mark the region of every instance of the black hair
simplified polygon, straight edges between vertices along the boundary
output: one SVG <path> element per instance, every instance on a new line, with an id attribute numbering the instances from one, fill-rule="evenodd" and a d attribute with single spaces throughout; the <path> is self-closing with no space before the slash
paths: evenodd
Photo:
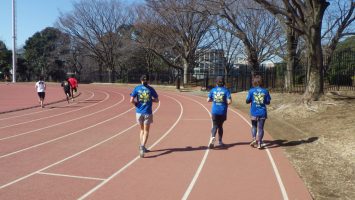
<path id="1" fill-rule="evenodd" d="M 216 84 L 221 87 L 222 86 L 226 85 L 225 84 L 224 79 L 222 76 L 217 76 L 216 79 Z"/>
<path id="2" fill-rule="evenodd" d="M 141 76 L 140 79 L 142 81 L 149 81 L 149 75 L 147 74 L 145 74 Z"/>

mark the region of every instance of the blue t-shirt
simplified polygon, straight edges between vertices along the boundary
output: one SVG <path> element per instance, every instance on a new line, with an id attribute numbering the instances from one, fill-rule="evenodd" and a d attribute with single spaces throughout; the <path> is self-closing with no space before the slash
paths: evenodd
<path id="1" fill-rule="evenodd" d="M 265 89 L 260 87 L 253 87 L 255 88 L 251 88 L 248 93 L 246 98 L 246 102 L 251 103 L 250 111 L 250 115 L 254 117 L 258 117 L 267 118 L 267 110 L 266 105 L 269 104 L 270 104 L 271 98 L 270 94 L 269 94 L 268 90 Z"/>
<path id="2" fill-rule="evenodd" d="M 223 87 L 215 86 L 209 93 L 208 98 L 212 99 L 212 114 L 217 115 L 227 115 L 228 104 L 227 103 L 227 99 L 231 99 L 231 94 L 229 90 L 227 88 Z"/>
<path id="3" fill-rule="evenodd" d="M 136 112 L 142 114 L 152 114 L 152 97 L 154 98 L 158 98 L 158 95 L 154 89 L 148 85 L 146 86 L 142 85 L 138 85 L 140 86 L 135 87 L 130 96 L 136 98 L 137 102 L 136 108 Z"/>

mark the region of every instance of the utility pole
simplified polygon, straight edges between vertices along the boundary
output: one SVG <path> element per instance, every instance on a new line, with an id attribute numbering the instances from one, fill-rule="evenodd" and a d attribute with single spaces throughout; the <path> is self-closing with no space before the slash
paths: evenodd
<path id="1" fill-rule="evenodd" d="M 16 81 L 16 26 L 15 7 L 15 0 L 12 0 L 12 17 L 13 39 L 13 43 L 12 58 L 12 62 L 13 66 L 12 71 L 12 82 L 15 83 Z"/>

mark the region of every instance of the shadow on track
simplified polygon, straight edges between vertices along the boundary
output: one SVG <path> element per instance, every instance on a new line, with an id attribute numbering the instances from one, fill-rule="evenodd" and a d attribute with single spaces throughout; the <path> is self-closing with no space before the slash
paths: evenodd
<path id="1" fill-rule="evenodd" d="M 292 141 L 282 140 L 281 139 L 277 140 L 270 141 L 266 140 L 264 141 L 265 147 L 269 148 L 286 147 L 295 146 L 308 143 L 311 143 L 319 139 L 317 138 L 319 137 L 311 137 L 305 140 Z"/>
<path id="2" fill-rule="evenodd" d="M 196 147 L 186 146 L 188 147 L 176 148 L 172 148 L 153 150 L 149 150 L 149 153 L 157 153 L 159 154 L 151 155 L 145 155 L 145 158 L 153 158 L 165 155 L 176 152 L 182 152 L 197 151 L 206 150 L 208 149 L 207 146 L 202 146 Z M 226 150 L 237 145 L 249 145 L 249 143 L 247 142 L 238 142 L 236 143 L 224 144 L 224 146 L 219 146 L 217 143 L 215 146 L 212 150 Z"/>

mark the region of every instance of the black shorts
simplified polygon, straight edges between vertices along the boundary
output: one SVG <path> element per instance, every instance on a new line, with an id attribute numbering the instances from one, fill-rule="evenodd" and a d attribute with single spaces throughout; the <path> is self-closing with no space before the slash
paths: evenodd
<path id="1" fill-rule="evenodd" d="M 71 93 L 70 90 L 64 90 L 65 94 L 69 96 L 70 97 L 71 97 Z"/>
<path id="2" fill-rule="evenodd" d="M 223 124 L 224 121 L 226 121 L 227 117 L 226 115 L 216 115 L 212 114 L 212 118 L 213 124 L 218 124 L 216 125 Z"/>
<path id="3" fill-rule="evenodd" d="M 39 98 L 44 99 L 45 97 L 45 92 L 38 92 L 38 94 Z"/>

